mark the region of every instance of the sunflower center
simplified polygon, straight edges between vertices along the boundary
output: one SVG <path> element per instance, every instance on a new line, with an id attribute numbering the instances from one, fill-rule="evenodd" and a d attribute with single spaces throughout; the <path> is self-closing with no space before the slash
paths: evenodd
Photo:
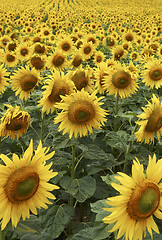
<path id="1" fill-rule="evenodd" d="M 89 54 L 91 52 L 91 48 L 89 46 L 84 48 L 84 52 L 85 54 Z"/>
<path id="2" fill-rule="evenodd" d="M 71 104 L 69 108 L 68 115 L 69 120 L 73 123 L 78 124 L 87 123 L 85 122 L 89 121 L 94 118 L 95 114 L 95 109 L 93 105 L 89 102 L 85 100 L 77 100 Z"/>
<path id="3" fill-rule="evenodd" d="M 82 58 L 78 56 L 76 56 L 73 61 L 72 64 L 75 68 L 76 67 L 80 66 L 80 65 L 82 62 Z"/>
<path id="4" fill-rule="evenodd" d="M 102 61 L 102 57 L 100 56 L 98 56 L 96 60 L 96 62 L 100 63 Z"/>
<path id="5" fill-rule="evenodd" d="M 128 41 L 132 41 L 133 39 L 133 35 L 131 34 L 127 34 L 126 37 L 127 42 Z"/>
<path id="6" fill-rule="evenodd" d="M 80 90 L 88 85 L 88 79 L 85 75 L 85 72 L 83 71 L 78 71 L 80 72 L 76 72 L 72 77 L 72 80 L 74 83 L 77 89 L 77 90 L 82 91 Z"/>
<path id="7" fill-rule="evenodd" d="M 127 209 L 129 214 L 133 219 L 138 220 L 145 219 L 152 215 L 156 210 L 158 207 L 160 200 L 161 194 L 159 188 L 156 184 L 148 182 L 149 183 L 146 183 L 142 186 L 138 186 L 133 190 L 132 194 L 128 203 Z"/>
<path id="8" fill-rule="evenodd" d="M 22 49 L 21 51 L 21 55 L 24 56 L 28 54 L 28 50 L 26 49 Z"/>
<path id="9" fill-rule="evenodd" d="M 162 126 L 162 114 L 160 110 L 161 109 L 157 109 L 153 110 L 153 111 L 149 118 L 146 126 L 145 131 L 150 132 L 155 132 L 159 130 Z"/>
<path id="10" fill-rule="evenodd" d="M 36 45 L 35 50 L 36 53 L 40 53 L 40 54 L 45 52 L 45 47 L 40 45 Z"/>
<path id="11" fill-rule="evenodd" d="M 47 36 L 49 35 L 49 31 L 44 31 L 44 35 Z"/>
<path id="12" fill-rule="evenodd" d="M 38 79 L 33 75 L 29 73 L 28 73 L 24 75 L 23 75 L 20 80 L 20 84 L 22 89 L 25 91 L 29 91 L 34 88 L 38 81 Z"/>
<path id="13" fill-rule="evenodd" d="M 68 95 L 70 90 L 68 84 L 63 81 L 56 81 L 54 84 L 53 88 L 51 92 L 51 93 L 48 98 L 50 101 L 51 102 L 60 102 L 61 100 L 61 95 L 65 96 L 67 93 Z"/>
<path id="14" fill-rule="evenodd" d="M 52 63 L 55 67 L 59 67 L 63 64 L 65 60 L 64 57 L 60 56 L 61 55 L 57 55 L 53 58 Z"/>
<path id="15" fill-rule="evenodd" d="M 62 48 L 64 51 L 68 51 L 70 49 L 70 45 L 68 43 L 64 43 L 62 46 Z"/>
<path id="16" fill-rule="evenodd" d="M 42 61 L 40 57 L 37 57 L 35 56 L 31 58 L 31 62 L 32 66 L 36 68 L 37 70 L 41 70 L 44 66 L 44 62 Z"/>
<path id="17" fill-rule="evenodd" d="M 7 62 L 14 62 L 15 58 L 13 55 L 7 54 Z"/>
<path id="18" fill-rule="evenodd" d="M 20 113 L 15 117 L 10 119 L 10 122 L 6 124 L 6 129 L 10 131 L 17 131 L 21 129 L 27 125 L 28 124 L 27 119 L 28 118 L 26 114 L 26 116 L 22 116 L 22 113 Z"/>
<path id="19" fill-rule="evenodd" d="M 123 89 L 128 87 L 131 83 L 131 75 L 129 73 L 122 71 L 117 71 L 117 72 L 113 74 L 112 78 L 112 82 L 115 87 L 119 89 Z"/>
<path id="20" fill-rule="evenodd" d="M 30 167 L 26 166 L 15 170 L 10 176 L 7 180 L 5 187 L 5 192 L 8 199 L 10 201 L 14 203 L 19 203 L 26 200 L 30 199 L 35 193 L 36 192 L 39 185 L 39 177 L 37 173 L 33 171 Z"/>
<path id="21" fill-rule="evenodd" d="M 149 73 L 150 78 L 155 81 L 157 81 L 161 79 L 162 77 L 162 69 L 158 68 L 153 68 L 155 69 L 152 69 Z"/>

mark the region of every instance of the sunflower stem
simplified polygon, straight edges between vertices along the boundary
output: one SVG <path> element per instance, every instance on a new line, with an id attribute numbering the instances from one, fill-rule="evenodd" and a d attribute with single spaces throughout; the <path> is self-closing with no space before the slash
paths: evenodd
<path id="1" fill-rule="evenodd" d="M 73 181 L 74 180 L 75 170 L 75 146 L 76 145 L 72 144 L 72 157 L 71 172 L 71 180 Z M 72 219 L 69 225 L 69 233 L 72 234 L 73 222 L 73 221 Z M 74 198 L 71 194 L 70 196 L 70 204 L 73 208 L 74 202 Z"/>
<path id="2" fill-rule="evenodd" d="M 72 145 L 72 157 L 71 172 L 71 180 L 73 181 L 74 180 L 75 168 L 75 145 Z M 73 206 L 74 202 L 74 198 L 71 194 L 70 196 L 70 205 Z"/>
<path id="3" fill-rule="evenodd" d="M 4 230 L 2 231 L 0 231 L 0 240 L 5 240 L 6 238 L 6 231 Z"/>
<path id="4" fill-rule="evenodd" d="M 43 142 L 44 128 L 44 113 L 42 111 L 41 116 L 41 137 L 40 137 L 42 144 Z"/>
<path id="5" fill-rule="evenodd" d="M 117 116 L 119 109 L 119 95 L 117 94 L 115 105 L 115 112 L 114 110 L 115 115 L 114 124 L 114 130 L 116 133 L 117 129 L 117 122 L 118 124 Z"/>
<path id="6" fill-rule="evenodd" d="M 126 155 L 130 152 L 131 148 L 132 147 L 135 140 L 131 140 L 129 143 L 128 147 L 125 153 L 125 161 L 123 171 L 125 174 L 127 172 L 127 168 L 129 163 L 129 158 L 126 157 Z M 137 127 L 137 125 L 133 128 L 135 129 L 131 131 L 131 135 L 133 136 L 135 131 L 136 131 Z"/>

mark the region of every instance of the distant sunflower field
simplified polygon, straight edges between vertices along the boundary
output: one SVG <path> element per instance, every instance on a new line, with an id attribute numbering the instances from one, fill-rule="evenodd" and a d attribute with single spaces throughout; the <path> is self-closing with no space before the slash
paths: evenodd
<path id="1" fill-rule="evenodd" d="M 82 1 L 74 0 L 1 0 L 0 7 L 0 185 L 0 240 L 117 240 L 139 240 L 162 239 L 162 94 L 162 7 L 161 0 L 86 0 Z"/>

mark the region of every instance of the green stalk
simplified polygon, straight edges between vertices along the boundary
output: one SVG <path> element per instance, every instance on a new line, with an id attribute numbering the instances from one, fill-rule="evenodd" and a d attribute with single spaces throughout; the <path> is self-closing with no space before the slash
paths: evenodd
<path id="1" fill-rule="evenodd" d="M 45 119 L 44 115 L 45 117 L 44 113 L 41 113 L 41 137 L 40 138 L 43 144 L 43 142 L 44 128 L 44 117 Z"/>
<path id="2" fill-rule="evenodd" d="M 131 140 L 133 141 L 130 141 L 127 149 L 125 153 L 125 160 L 123 171 L 125 174 L 127 172 L 127 168 L 129 163 L 129 159 L 127 157 L 126 159 L 126 155 L 130 152 L 131 148 L 132 147 L 135 140 Z M 138 126 L 137 124 L 134 129 L 134 131 L 133 129 L 131 133 L 133 134 L 131 134 L 133 137 L 135 130 L 136 132 L 136 130 Z"/>
<path id="3" fill-rule="evenodd" d="M 75 168 L 75 145 L 72 145 L 72 157 L 71 172 L 71 180 L 73 181 L 74 180 Z M 74 202 L 74 198 L 71 194 L 70 196 L 70 205 L 73 206 Z"/>
<path id="4" fill-rule="evenodd" d="M 4 231 L 0 231 L 0 240 L 5 240 L 6 238 L 6 231 L 2 230 Z"/>
<path id="5" fill-rule="evenodd" d="M 114 130 L 116 133 L 117 129 L 117 125 L 118 121 L 117 123 L 117 117 L 116 117 L 118 113 L 119 109 L 119 95 L 117 94 L 115 105 L 115 109 L 114 114 L 115 112 L 114 126 Z"/>

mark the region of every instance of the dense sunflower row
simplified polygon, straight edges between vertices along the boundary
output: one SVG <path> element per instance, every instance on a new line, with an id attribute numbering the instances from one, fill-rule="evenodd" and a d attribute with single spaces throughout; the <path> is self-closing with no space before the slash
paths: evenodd
<path id="1" fill-rule="evenodd" d="M 147 105 L 142 105 L 143 113 L 137 115 L 138 119 L 135 126 L 134 136 L 137 142 L 149 144 L 154 144 L 156 138 L 160 144 L 162 132 L 162 104 L 161 100 L 162 72 L 161 21 L 161 14 L 156 10 L 161 1 L 157 0 L 154 5 L 149 1 L 142 1 L 142 9 L 140 1 L 136 0 L 136 6 L 134 2 L 116 1 L 87 1 L 83 2 L 67 0 L 29 1 L 16 0 L 12 5 L 10 0 L 1 2 L 0 11 L 0 92 L 3 102 L 3 97 L 8 90 L 14 96 L 17 102 L 14 106 L 3 103 L 5 110 L 0 121 L 0 136 L 6 138 L 19 139 L 28 131 L 32 117 L 32 113 L 28 112 L 24 106 L 28 104 L 29 98 L 33 99 L 33 93 L 40 91 L 39 99 L 35 99 L 35 107 L 50 117 L 53 124 L 59 124 L 58 129 L 63 135 L 69 133 L 69 139 L 87 136 L 93 133 L 94 129 L 102 129 L 111 116 L 107 99 L 113 96 L 116 102 L 115 117 L 119 114 L 118 102 L 134 96 L 141 96 L 143 89 L 152 93 Z M 43 148 L 41 140 L 34 156 L 33 151 L 33 140 L 31 140 L 28 148 L 20 158 L 14 152 L 12 160 L 2 153 L 0 156 L 4 163 L 0 165 L 0 192 L 1 200 L 0 209 L 1 229 L 3 230 L 11 219 L 13 227 L 16 227 L 21 217 L 24 220 L 30 217 L 30 211 L 37 215 L 37 208 L 47 208 L 51 202 L 47 199 L 55 199 L 54 195 L 50 192 L 60 187 L 47 182 L 59 173 L 49 170 L 52 165 L 45 162 L 53 157 L 54 152 L 46 155 L 49 149 Z M 134 240 L 142 239 L 147 230 L 152 238 L 152 229 L 158 233 L 158 228 L 153 219 L 153 215 L 162 220 L 162 201 L 161 197 L 162 189 L 161 177 L 162 169 L 162 159 L 156 162 L 156 156 L 150 157 L 146 172 L 138 159 L 133 161 L 131 177 L 120 171 L 116 177 L 120 184 L 113 183 L 112 186 L 121 194 L 115 197 L 108 198 L 107 204 L 111 207 L 104 209 L 112 214 L 102 219 L 107 224 L 115 223 L 111 231 L 118 231 L 117 239 L 125 234 L 125 239 Z"/>

